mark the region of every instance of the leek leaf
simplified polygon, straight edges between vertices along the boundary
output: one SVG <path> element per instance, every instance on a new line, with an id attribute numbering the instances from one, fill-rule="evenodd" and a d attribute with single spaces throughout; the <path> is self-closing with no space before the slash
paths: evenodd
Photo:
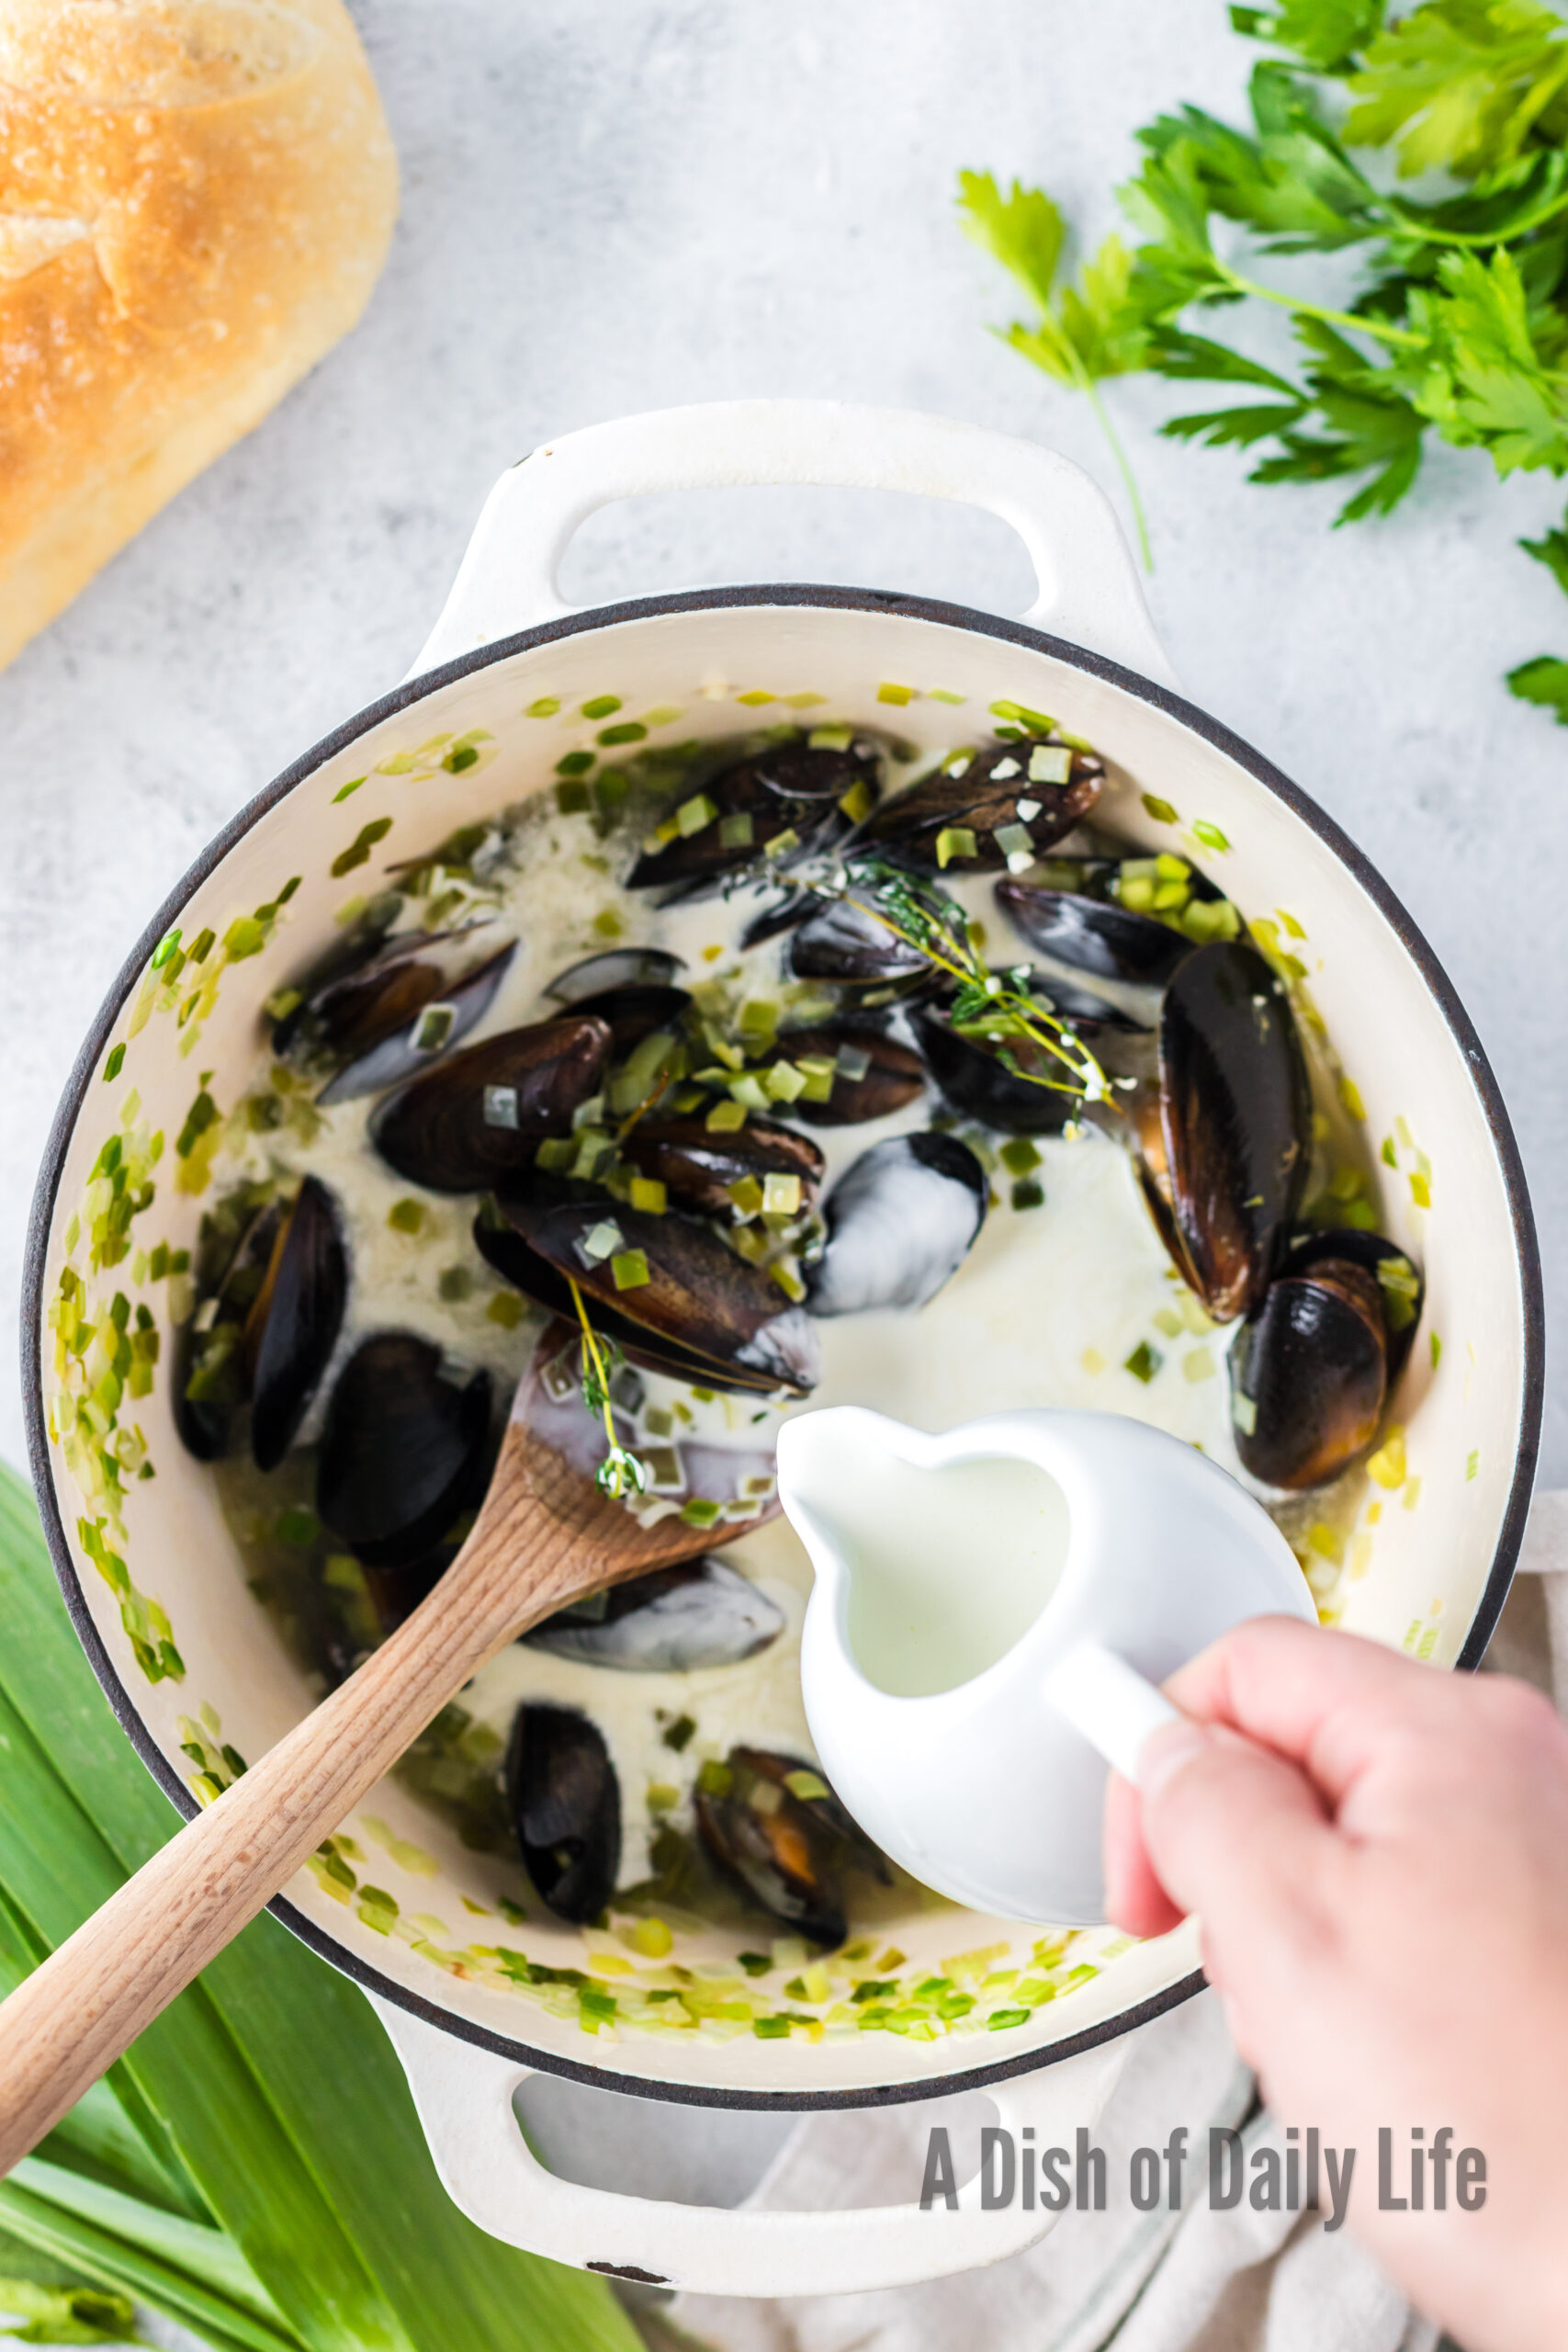
<path id="1" fill-rule="evenodd" d="M 31 2247 L 181 2320 L 199 2333 L 215 2352 L 299 2352 L 299 2337 L 257 2321 L 172 2265 L 127 2244 L 92 2223 L 51 2205 L 8 2180 L 0 2183 L 0 2225 Z"/>
<path id="2" fill-rule="evenodd" d="M 505 2247 L 471 2225 L 440 2188 L 399 2062 L 364 1996 L 270 1918 L 255 1921 L 141 2037 L 124 2064 L 213 2213 L 310 2352 L 636 2352 L 637 2336 L 604 2282 Z M 40 1944 L 52 1947 L 179 1826 L 174 1812 L 127 1745 L 72 1634 L 26 1487 L 0 1464 L 0 1734 L 12 1743 L 0 1752 L 0 1885 Z"/>

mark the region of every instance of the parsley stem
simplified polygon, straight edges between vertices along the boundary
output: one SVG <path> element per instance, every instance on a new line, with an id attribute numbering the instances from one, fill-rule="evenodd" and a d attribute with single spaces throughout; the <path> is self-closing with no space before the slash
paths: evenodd
<path id="1" fill-rule="evenodd" d="M 1280 290 L 1248 278 L 1214 255 L 1213 266 L 1217 274 L 1235 291 L 1268 300 L 1291 311 L 1293 315 L 1309 317 L 1368 335 L 1373 339 L 1395 346 L 1418 347 L 1424 339 L 1415 332 L 1390 327 L 1359 315 L 1307 302 Z"/>
<path id="2" fill-rule="evenodd" d="M 1154 566 L 1145 514 L 1136 481 L 1127 456 L 1094 380 L 1078 362 L 1081 376 L 1080 390 L 1086 394 L 1115 461 L 1133 513 L 1143 567 L 1145 572 L 1152 574 Z"/>
<path id="3" fill-rule="evenodd" d="M 1568 196 L 1561 196 L 1521 221 L 1510 222 L 1505 232 L 1465 232 L 1437 228 L 1419 220 L 1415 208 L 1404 208 L 1396 198 L 1388 200 L 1395 226 L 1390 233 L 1403 233 L 1417 237 L 1424 242 L 1462 248 L 1496 248 L 1512 245 L 1515 242 L 1568 209 Z"/>

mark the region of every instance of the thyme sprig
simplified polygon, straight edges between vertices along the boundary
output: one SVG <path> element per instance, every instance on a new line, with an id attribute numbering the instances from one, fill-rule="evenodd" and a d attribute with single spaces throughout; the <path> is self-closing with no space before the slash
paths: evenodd
<path id="1" fill-rule="evenodd" d="M 567 1279 L 581 1331 L 583 1349 L 581 1385 L 583 1401 L 591 1412 L 602 1416 L 606 1435 L 606 1453 L 595 1471 L 595 1483 L 600 1491 L 612 1499 L 619 1500 L 646 1492 L 650 1482 L 647 1464 L 619 1443 L 615 1429 L 609 1385 L 613 1367 L 605 1356 L 615 1357 L 613 1344 L 602 1341 L 592 1328 L 578 1283 L 569 1275 Z"/>
<path id="2" fill-rule="evenodd" d="M 1070 1025 L 1060 1021 L 1032 990 L 1030 967 L 1021 965 L 998 973 L 987 967 L 964 912 L 955 902 L 922 888 L 917 876 L 883 860 L 869 857 L 826 877 L 807 878 L 806 886 L 821 897 L 840 899 L 869 916 L 956 984 L 948 1019 L 955 1033 L 996 1044 L 999 1064 L 1019 1079 L 1086 1101 L 1115 1102 L 1110 1083 L 1096 1057 Z M 1030 1044 L 1047 1058 L 1043 1070 L 1023 1067 L 1005 1041 L 1011 1037 Z"/>

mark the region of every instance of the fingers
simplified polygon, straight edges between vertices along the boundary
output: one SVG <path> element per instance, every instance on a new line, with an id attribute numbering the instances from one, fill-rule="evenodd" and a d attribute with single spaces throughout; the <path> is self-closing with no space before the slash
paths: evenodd
<path id="1" fill-rule="evenodd" d="M 1337 1804 L 1390 1733 L 1444 1732 L 1464 1712 L 1464 1700 L 1450 1678 L 1364 1637 L 1315 1628 L 1287 1618 L 1263 1618 L 1237 1626 L 1169 1679 L 1167 1690 L 1184 1713 L 1201 1722 L 1231 1725 L 1252 1740 L 1301 1765 L 1333 1806 Z"/>
<path id="2" fill-rule="evenodd" d="M 1202 1913 L 1211 1953 L 1293 1937 L 1297 1947 L 1331 1929 L 1325 1886 L 1343 1863 L 1329 1823 L 1389 1740 L 1450 1736 L 1465 1702 L 1449 1678 L 1362 1638 L 1269 1617 L 1236 1627 L 1169 1679 L 1167 1689 L 1189 1720 L 1157 1734 L 1145 1745 L 1136 1790 L 1114 1777 L 1107 1792 L 1104 1849 L 1108 1911 L 1129 1933 L 1164 1933 L 1190 1910 Z"/>
<path id="3" fill-rule="evenodd" d="M 1300 1767 L 1221 1725 L 1185 1723 L 1162 1729 L 1145 1743 L 1137 1793 L 1143 1861 L 1132 1849 L 1125 1811 L 1118 1812 L 1115 1894 L 1143 1918 L 1165 1917 L 1150 1895 L 1145 1869 L 1176 1913 L 1201 1912 L 1209 1951 L 1220 1957 L 1222 1976 L 1230 1974 L 1228 1957 L 1249 1951 L 1262 1966 L 1287 1965 L 1292 1974 L 1331 1930 L 1339 1848 L 1316 1792 Z"/>
<path id="4" fill-rule="evenodd" d="M 1163 1888 L 1148 1856 L 1143 1832 L 1141 1795 L 1135 1785 L 1114 1772 L 1107 1784 L 1104 1820 L 1104 1870 L 1106 1914 L 1111 1922 L 1142 1939 L 1165 1934 L 1179 1923 L 1182 1914 Z"/>

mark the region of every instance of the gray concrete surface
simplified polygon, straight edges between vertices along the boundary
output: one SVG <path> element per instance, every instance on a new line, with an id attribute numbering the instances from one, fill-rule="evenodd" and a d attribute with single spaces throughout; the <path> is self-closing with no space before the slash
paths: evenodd
<path id="1" fill-rule="evenodd" d="M 364 326 L 254 435 L 184 494 L 0 680 L 0 1018 L 6 1090 L 0 1136 L 0 1299 L 11 1322 L 32 1176 L 77 1040 L 147 914 L 218 825 L 301 748 L 401 674 L 442 598 L 484 490 L 502 465 L 550 433 L 637 408 L 731 394 L 818 393 L 922 406 L 1050 441 L 1114 484 L 1091 418 L 984 332 L 1009 313 L 1009 294 L 954 225 L 951 193 L 961 164 L 1043 177 L 1091 237 L 1109 226 L 1134 124 L 1179 96 L 1235 108 L 1251 56 L 1215 0 L 356 0 L 404 162 L 404 209 L 391 263 Z M 1155 384 L 1112 389 L 1154 522 L 1156 616 L 1191 695 L 1259 746 L 1333 812 L 1380 865 L 1451 971 L 1497 1068 L 1528 1160 L 1558 1316 L 1568 1304 L 1568 1129 L 1562 931 L 1568 737 L 1504 695 L 1499 673 L 1529 653 L 1568 649 L 1568 605 L 1510 543 L 1561 505 L 1550 481 L 1495 482 L 1484 460 L 1439 451 L 1406 509 L 1388 524 L 1331 533 L 1335 492 L 1252 489 L 1238 460 L 1159 442 L 1152 428 L 1179 401 Z M 759 492 L 647 502 L 597 517 L 573 553 L 568 584 L 585 600 L 694 581 L 791 576 L 926 589 L 1007 611 L 1025 601 L 1027 565 L 999 524 L 897 499 Z M 1544 1476 L 1568 1480 L 1568 1406 L 1552 1389 Z M 8 1366 L 0 1390 L 0 1450 L 20 1458 L 19 1397 Z"/>

